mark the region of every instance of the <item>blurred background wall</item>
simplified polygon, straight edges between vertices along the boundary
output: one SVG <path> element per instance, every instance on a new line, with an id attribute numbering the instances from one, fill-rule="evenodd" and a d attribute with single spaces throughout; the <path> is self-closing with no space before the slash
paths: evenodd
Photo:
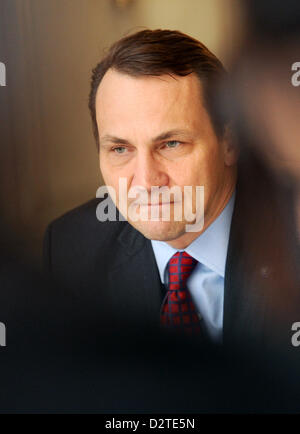
<path id="1" fill-rule="evenodd" d="M 166 28 L 180 30 L 197 38 L 209 47 L 226 65 L 240 41 L 239 15 L 238 2 L 233 0 L 65 0 L 0 0 L 0 61 L 5 63 L 7 71 L 7 86 L 0 88 L 1 189 L 4 197 L 1 206 L 7 221 L 17 235 L 19 252 L 36 258 L 40 255 L 44 230 L 52 219 L 95 196 L 96 190 L 102 182 L 98 167 L 98 158 L 93 138 L 87 105 L 91 70 L 100 59 L 104 51 L 110 44 L 129 32 L 146 28 Z"/>

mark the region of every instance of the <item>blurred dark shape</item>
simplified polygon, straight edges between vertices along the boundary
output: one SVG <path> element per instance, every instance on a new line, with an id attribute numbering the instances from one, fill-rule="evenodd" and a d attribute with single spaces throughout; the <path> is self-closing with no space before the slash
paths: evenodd
<path id="1" fill-rule="evenodd" d="M 82 299 L 78 300 L 69 291 L 51 286 L 35 271 L 24 267 L 1 250 L 0 257 L 0 320 L 5 323 L 7 330 L 7 347 L 0 347 L 0 413 L 188 413 L 242 413 L 295 412 L 299 410 L 298 384 L 295 380 L 296 367 L 286 359 L 280 360 L 277 353 L 268 352 L 268 357 L 255 353 L 241 354 L 239 347 L 225 352 L 220 348 L 201 344 L 194 340 L 160 333 L 154 328 L 134 322 L 124 323 L 122 328 L 117 324 L 108 322 L 108 316 L 102 315 Z"/>
<path id="2" fill-rule="evenodd" d="M 233 119 L 233 128 L 237 145 L 241 153 L 241 160 L 253 159 L 255 168 L 247 182 L 248 192 L 245 198 L 245 207 L 247 203 L 246 197 L 257 197 L 260 221 L 255 223 L 247 235 L 252 241 L 253 248 L 249 252 L 249 267 L 257 261 L 257 257 L 267 258 L 272 267 L 278 271 L 275 279 L 270 278 L 263 292 L 268 304 L 274 326 L 273 333 L 274 364 L 282 364 L 282 370 L 288 373 L 292 366 L 296 367 L 299 349 L 290 347 L 290 355 L 284 351 L 284 338 L 282 331 L 285 324 L 292 324 L 300 319 L 300 148 L 299 144 L 300 132 L 299 114 L 300 110 L 299 87 L 293 85 L 292 78 L 293 72 L 292 65 L 300 60 L 299 48 L 300 36 L 300 3 L 295 1 L 244 1 L 244 26 L 246 30 L 241 46 L 233 61 L 229 80 L 220 91 L 220 109 Z M 300 375 L 296 368 L 293 375 L 294 383 L 299 385 Z M 250 205 L 247 218 L 254 220 L 255 212 Z M 271 207 L 265 207 L 266 203 L 272 203 Z"/>
<path id="3" fill-rule="evenodd" d="M 240 49 L 233 60 L 230 81 L 226 86 L 225 98 L 222 92 L 221 110 L 230 111 L 235 123 L 238 143 L 242 151 L 249 149 L 255 154 L 273 178 L 273 190 L 279 201 L 284 215 L 283 230 L 292 250 L 299 268 L 300 212 L 300 148 L 299 143 L 300 131 L 299 116 L 300 108 L 299 87 L 293 86 L 292 77 L 296 72 L 291 69 L 295 63 L 300 61 L 299 53 L 300 31 L 300 5 L 299 1 L 289 0 L 284 2 L 264 0 L 260 1 L 248 1 L 244 0 L 244 26 L 246 30 Z"/>
<path id="4" fill-rule="evenodd" d="M 244 0 L 244 4 L 246 11 L 247 23 L 252 38 L 265 39 L 274 40 L 272 41 L 278 40 L 282 42 L 285 38 L 288 42 L 292 38 L 299 38 L 300 6 L 299 0 L 289 0 L 285 1 L 277 0 Z"/>

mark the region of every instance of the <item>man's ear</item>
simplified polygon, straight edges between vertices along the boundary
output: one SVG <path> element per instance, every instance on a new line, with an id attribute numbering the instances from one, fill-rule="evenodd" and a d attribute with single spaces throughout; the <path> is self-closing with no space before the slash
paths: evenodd
<path id="1" fill-rule="evenodd" d="M 232 127 L 229 123 L 225 128 L 223 139 L 224 162 L 226 166 L 232 166 L 236 164 L 238 159 L 239 153 L 236 140 L 235 140 Z"/>

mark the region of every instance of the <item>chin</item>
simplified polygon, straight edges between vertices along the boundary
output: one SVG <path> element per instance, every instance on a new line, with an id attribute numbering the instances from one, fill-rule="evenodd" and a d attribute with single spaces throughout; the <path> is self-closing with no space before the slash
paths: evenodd
<path id="1" fill-rule="evenodd" d="M 147 238 L 151 240 L 165 241 L 169 241 L 174 240 L 181 236 L 185 233 L 185 228 L 186 222 L 165 222 L 161 221 L 153 222 L 133 222 L 129 221 L 130 224 Z"/>

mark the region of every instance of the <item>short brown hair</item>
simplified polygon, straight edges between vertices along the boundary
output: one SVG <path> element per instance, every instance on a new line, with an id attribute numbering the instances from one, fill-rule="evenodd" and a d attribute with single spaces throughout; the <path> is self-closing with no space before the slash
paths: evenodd
<path id="1" fill-rule="evenodd" d="M 91 88 L 89 98 L 89 105 L 97 147 L 99 148 L 99 134 L 97 125 L 95 104 L 97 91 L 101 81 L 106 72 L 111 68 L 119 72 L 135 77 L 148 75 L 155 76 L 166 74 L 172 74 L 180 76 L 185 76 L 195 72 L 203 85 L 204 97 L 204 102 L 211 119 L 215 132 L 218 137 L 222 136 L 227 121 L 217 108 L 216 100 L 218 84 L 224 79 L 226 72 L 222 64 L 216 56 L 208 50 L 206 46 L 197 40 L 178 31 L 164 30 L 144 30 L 122 38 L 111 46 L 107 54 L 93 70 L 91 81 Z"/>

